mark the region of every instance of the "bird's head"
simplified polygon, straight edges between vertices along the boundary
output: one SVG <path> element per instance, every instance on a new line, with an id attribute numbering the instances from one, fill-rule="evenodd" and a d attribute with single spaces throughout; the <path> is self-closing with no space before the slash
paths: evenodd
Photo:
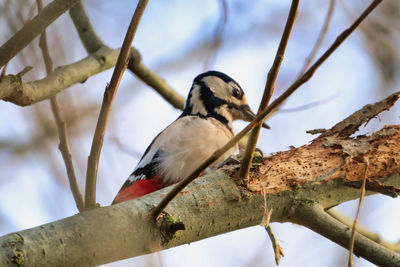
<path id="1" fill-rule="evenodd" d="M 230 124 L 234 120 L 238 120 L 251 121 L 255 118 L 255 114 L 251 110 L 247 102 L 246 95 L 238 83 L 226 74 L 216 71 L 209 71 L 197 76 L 194 80 L 185 105 L 184 112 L 185 115 L 197 115 L 207 117 L 213 117 L 226 124 Z M 263 128 L 269 128 L 269 126 L 263 123 Z"/>

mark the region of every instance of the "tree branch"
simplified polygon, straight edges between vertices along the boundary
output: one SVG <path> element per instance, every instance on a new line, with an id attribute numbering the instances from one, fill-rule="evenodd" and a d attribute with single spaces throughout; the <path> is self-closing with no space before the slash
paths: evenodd
<path id="1" fill-rule="evenodd" d="M 336 220 L 325 212 L 322 206 L 312 203 L 301 202 L 295 207 L 294 207 L 291 220 L 308 228 L 326 237 L 336 243 L 347 249 L 351 238 L 351 232 L 348 227 Z M 360 256 L 377 265 L 391 267 L 400 265 L 400 255 L 390 250 L 357 233 L 355 236 L 354 250 L 356 255 Z"/>
<path id="2" fill-rule="evenodd" d="M 269 209 L 274 209 L 269 222 L 281 222 L 314 223 L 316 218 L 306 220 L 307 216 L 301 214 L 302 204 L 317 202 L 325 209 L 359 197 L 359 190 L 348 187 L 344 183 L 345 179 L 360 180 L 362 176 L 353 174 L 355 170 L 362 173 L 363 169 L 356 160 L 347 160 L 338 174 L 319 182 L 319 177 L 329 172 L 344 155 L 339 147 L 326 147 L 316 139 L 315 143 L 275 154 L 267 158 L 259 168 L 251 169 L 250 192 L 246 187 L 236 184 L 234 174 L 239 165 L 229 165 L 198 179 L 191 184 L 174 199 L 156 223 L 148 215 L 172 187 L 166 188 L 143 197 L 112 206 L 95 209 L 52 223 L 0 237 L 0 266 L 12 266 L 17 261 L 29 266 L 68 266 L 97 265 L 153 252 L 191 242 L 238 229 L 260 224 L 264 215 L 264 198 L 263 191 L 257 191 L 257 185 L 265 189 L 265 198 Z M 355 145 L 360 140 L 368 141 L 371 149 L 364 155 L 373 163 L 377 163 L 373 170 L 368 170 L 366 177 L 395 186 L 400 186 L 400 126 L 391 126 L 373 134 L 373 140 L 369 137 L 361 136 L 353 140 Z M 186 231 L 168 232 L 175 227 L 166 227 L 170 218 L 175 218 L 174 225 L 186 225 Z M 355 252 L 367 249 L 356 241 Z M 316 231 L 320 232 L 315 225 L 306 225 Z M 371 245 L 375 252 L 382 248 Z M 348 238 L 343 241 L 339 238 L 338 242 L 344 242 L 348 245 Z M 349 236 L 349 230 L 348 234 L 341 233 L 344 237 Z"/>
<path id="3" fill-rule="evenodd" d="M 321 56 L 306 72 L 302 75 L 279 97 L 272 102 L 265 111 L 265 117 L 274 113 L 288 97 L 292 94 L 302 85 L 309 80 L 313 76 L 315 72 L 325 61 L 350 35 L 361 23 L 383 0 L 374 0 L 364 11 L 349 28 L 342 32 L 336 39 L 333 43 Z"/>
<path id="4" fill-rule="evenodd" d="M 400 242 L 395 243 L 391 243 L 382 239 L 379 235 L 379 234 L 373 232 L 365 227 L 361 225 L 358 225 L 357 230 L 357 232 L 377 243 L 395 252 L 400 253 Z M 334 208 L 331 208 L 326 211 L 328 214 L 340 222 L 348 227 L 352 227 L 353 223 L 354 220 L 346 216 Z"/>
<path id="5" fill-rule="evenodd" d="M 36 38 L 40 34 L 53 22 L 61 15 L 66 11 L 72 7 L 78 0 L 55 0 L 49 4 L 36 16 L 30 21 L 23 26 L 21 30 L 16 33 L 16 34 L 0 47 L 0 68 L 8 62 L 17 54 Z"/>
<path id="6" fill-rule="evenodd" d="M 366 160 L 363 156 L 364 168 L 362 183 L 362 186 L 360 192 L 360 196 L 358 205 L 355 218 L 353 222 L 350 240 L 349 251 L 348 267 L 352 267 L 354 266 L 353 255 L 355 242 L 356 238 L 356 234 L 358 227 L 358 220 L 361 209 L 361 207 L 365 194 L 366 176 L 365 176 L 369 164 L 368 160 Z"/>
<path id="7" fill-rule="evenodd" d="M 50 98 L 51 107 L 55 120 L 57 126 L 60 144 L 59 145 L 59 149 L 62 155 L 65 165 L 69 182 L 70 188 L 74 198 L 77 207 L 79 211 L 82 211 L 84 207 L 82 196 L 80 193 L 74 169 L 71 155 L 69 149 L 67 139 L 66 128 L 65 123 L 62 117 L 60 112 L 59 107 L 56 96 Z M 47 76 L 51 73 L 53 68 L 53 62 L 52 62 L 48 48 L 47 41 L 46 30 L 41 35 L 39 45 L 42 52 L 43 57 L 45 64 Z M 39 13 L 42 9 L 42 0 L 36 0 L 38 7 Z"/>
<path id="8" fill-rule="evenodd" d="M 266 108 L 274 92 L 275 82 L 279 72 L 280 66 L 283 60 L 287 44 L 296 18 L 299 2 L 299 0 L 293 0 L 291 5 L 286 23 L 275 57 L 273 64 L 270 69 L 268 73 L 264 91 L 258 110 L 258 114 L 259 113 Z M 253 158 L 254 152 L 258 139 L 262 124 L 260 122 L 251 132 L 241 162 L 241 166 L 238 174 L 241 179 L 247 179 Z"/>
<path id="9" fill-rule="evenodd" d="M 70 10 L 70 14 L 85 47 L 91 54 L 87 57 L 75 63 L 59 67 L 53 72 L 46 77 L 40 80 L 24 83 L 22 82 L 21 75 L 10 75 L 4 76 L 4 79 L 0 79 L 0 99 L 6 101 L 22 106 L 30 105 L 48 98 L 77 83 L 82 83 L 92 76 L 114 66 L 120 50 L 118 49 L 110 49 L 104 45 L 92 28 L 90 21 L 86 14 L 80 1 Z M 160 77 L 145 66 L 141 61 L 141 57 L 138 51 L 132 47 L 129 60 L 128 67 L 132 72 L 144 82 L 151 87 L 176 108 L 183 109 L 185 99 L 181 96 L 169 85 Z M 96 50 L 99 46 L 101 48 Z"/>
<path id="10" fill-rule="evenodd" d="M 96 204 L 96 186 L 98 165 L 106 128 L 113 101 L 115 97 L 118 86 L 124 72 L 128 64 L 128 59 L 132 42 L 137 30 L 138 26 L 147 4 L 149 0 L 139 0 L 138 4 L 136 8 L 129 26 L 119 55 L 117 61 L 110 83 L 106 88 L 103 100 L 92 143 L 91 150 L 88 160 L 85 194 L 85 208 L 93 208 Z"/>
<path id="11" fill-rule="evenodd" d="M 81 0 L 79 0 L 77 4 L 72 7 L 69 12 L 71 18 L 78 32 L 80 38 L 88 54 L 96 53 L 100 48 L 108 48 L 102 41 L 95 31 L 83 5 Z"/>
<path id="12" fill-rule="evenodd" d="M 113 50 L 101 49 L 101 50 L 77 62 L 67 65 L 59 67 L 46 77 L 40 80 L 24 83 L 22 81 L 20 75 L 6 75 L 0 82 L 0 99 L 22 106 L 26 106 L 46 99 L 77 83 L 83 83 L 91 76 L 114 66 L 120 50 L 118 49 Z"/>

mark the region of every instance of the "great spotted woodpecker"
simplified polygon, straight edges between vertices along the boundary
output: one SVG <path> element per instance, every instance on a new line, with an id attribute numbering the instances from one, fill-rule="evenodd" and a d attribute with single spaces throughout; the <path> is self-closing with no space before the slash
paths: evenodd
<path id="1" fill-rule="evenodd" d="M 195 78 L 184 107 L 183 113 L 171 124 L 154 138 L 137 165 L 116 196 L 112 204 L 119 203 L 142 196 L 170 185 L 176 183 L 187 176 L 213 153 L 228 142 L 234 135 L 232 120 L 252 121 L 255 116 L 248 105 L 245 94 L 239 84 L 226 74 L 215 71 L 209 71 L 199 75 Z M 236 144 L 213 164 L 218 164 L 237 152 L 238 148 Z M 269 128 L 266 124 L 262 124 L 264 128 Z"/>

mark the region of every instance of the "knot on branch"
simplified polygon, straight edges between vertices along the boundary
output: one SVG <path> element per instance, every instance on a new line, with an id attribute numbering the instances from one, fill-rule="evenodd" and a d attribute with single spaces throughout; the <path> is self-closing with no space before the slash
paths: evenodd
<path id="1" fill-rule="evenodd" d="M 174 238 L 176 232 L 180 230 L 185 230 L 185 226 L 183 222 L 181 222 L 179 218 L 171 215 L 165 212 L 164 212 L 160 214 L 157 219 L 157 223 L 159 227 L 162 238 L 162 243 L 163 245 L 168 244 L 170 240 Z"/>
<path id="2" fill-rule="evenodd" d="M 10 102 L 15 103 L 22 106 L 26 106 L 32 103 L 31 95 L 25 92 L 26 88 L 32 89 L 31 87 L 23 83 L 20 74 L 14 75 L 11 74 L 4 76 L 0 84 L 0 99 Z"/>
<path id="3" fill-rule="evenodd" d="M 15 233 L 11 235 L 10 235 L 9 239 L 2 244 L 1 247 L 3 249 L 8 250 L 7 257 L 8 255 L 9 260 L 17 266 L 19 267 L 21 266 L 25 266 L 25 256 L 23 251 L 24 239 L 20 234 L 16 233 Z"/>

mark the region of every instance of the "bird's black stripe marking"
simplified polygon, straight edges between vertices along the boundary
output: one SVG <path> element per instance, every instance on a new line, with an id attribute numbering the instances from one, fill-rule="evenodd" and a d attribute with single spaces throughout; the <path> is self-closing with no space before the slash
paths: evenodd
<path id="1" fill-rule="evenodd" d="M 232 78 L 229 76 L 221 72 L 212 70 L 199 75 L 194 79 L 194 83 L 200 83 L 202 79 L 209 76 L 213 76 L 217 77 L 221 79 L 226 83 L 228 83 L 233 82 L 236 86 L 239 91 L 240 91 L 240 95 L 239 99 L 242 99 L 244 94 L 244 92 L 240 85 Z"/>
<path id="2" fill-rule="evenodd" d="M 143 167 L 138 168 L 133 171 L 131 175 L 132 176 L 140 176 L 144 175 L 145 177 L 150 178 L 155 172 L 157 166 L 159 165 L 160 157 L 162 154 L 163 153 L 162 150 L 158 150 L 154 155 L 148 164 Z"/>
<path id="3" fill-rule="evenodd" d="M 203 78 L 211 76 L 217 77 L 221 79 L 226 83 L 233 82 L 241 92 L 241 96 L 245 95 L 244 94 L 243 90 L 237 82 L 227 75 L 221 72 L 215 71 L 209 71 L 199 75 L 194 79 L 193 84 L 186 101 L 185 107 L 183 112 L 178 119 L 185 116 L 197 116 L 204 119 L 213 118 L 217 120 L 227 127 L 229 131 L 233 133 L 233 131 L 229 125 L 229 120 L 222 115 L 216 112 L 217 108 L 223 105 L 227 105 L 228 108 L 233 109 L 240 110 L 241 106 L 231 103 L 229 103 L 225 100 L 216 97 L 203 79 Z M 191 102 L 193 95 L 192 93 L 196 85 L 200 86 L 199 90 L 200 90 L 199 94 L 200 100 L 206 109 L 207 115 L 201 114 L 193 111 L 193 107 L 191 104 Z"/>
<path id="4" fill-rule="evenodd" d="M 202 101 L 207 113 L 207 115 L 202 114 L 198 113 L 193 113 L 192 107 L 190 104 L 190 98 L 193 96 L 189 92 L 187 103 L 183 112 L 179 118 L 186 116 L 196 116 L 202 118 L 202 119 L 213 118 L 220 122 L 227 127 L 230 132 L 233 133 L 233 131 L 229 125 L 229 121 L 222 115 L 216 112 L 215 109 L 223 105 L 228 105 L 227 101 L 219 98 L 215 97 L 209 87 L 202 80 L 198 85 L 200 85 L 200 101 Z"/>
<path id="5" fill-rule="evenodd" d="M 139 177 L 143 175 L 147 178 L 148 178 L 152 177 L 155 173 L 158 165 L 159 165 L 159 158 L 163 151 L 159 150 L 155 153 L 155 154 L 151 160 L 149 164 L 148 164 L 143 167 L 135 169 L 130 176 Z M 136 180 L 131 181 L 130 179 L 127 179 L 119 191 L 120 192 L 124 189 L 130 186 Z"/>

